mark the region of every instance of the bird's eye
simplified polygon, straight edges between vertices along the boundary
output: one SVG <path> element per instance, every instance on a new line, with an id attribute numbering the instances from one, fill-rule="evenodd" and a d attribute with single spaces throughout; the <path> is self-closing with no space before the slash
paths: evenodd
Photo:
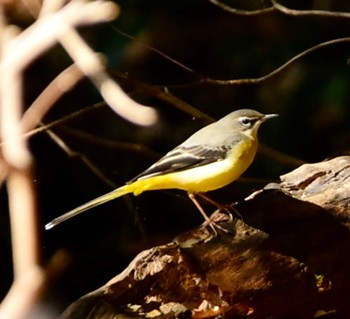
<path id="1" fill-rule="evenodd" d="M 251 127 L 252 122 L 251 121 L 249 118 L 245 117 L 241 117 L 240 119 L 240 123 L 245 127 Z"/>

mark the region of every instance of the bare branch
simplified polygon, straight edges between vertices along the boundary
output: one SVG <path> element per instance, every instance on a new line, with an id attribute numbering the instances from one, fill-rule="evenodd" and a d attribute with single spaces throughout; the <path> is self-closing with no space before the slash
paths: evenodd
<path id="1" fill-rule="evenodd" d="M 273 7 L 269 7 L 261 9 L 249 11 L 247 10 L 243 10 L 234 8 L 218 0 L 207 0 L 211 3 L 225 11 L 230 13 L 233 14 L 250 16 L 263 14 L 268 13 L 274 11 L 274 9 Z"/>
<path id="2" fill-rule="evenodd" d="M 125 74 L 117 73 L 114 75 L 117 77 L 118 81 L 132 86 L 135 92 L 144 94 L 158 98 L 160 100 L 168 103 L 187 114 L 197 119 L 201 119 L 206 124 L 212 123 L 215 119 L 202 112 L 193 106 L 184 101 L 170 92 L 167 87 L 156 86 L 144 83 L 131 78 Z"/>
<path id="3" fill-rule="evenodd" d="M 39 17 L 32 25 L 22 32 L 16 26 L 7 26 L 2 10 L 0 5 L 0 45 L 1 49 L 0 72 L 0 129 L 2 153 L 0 178 L 7 176 L 7 181 L 11 226 L 13 261 L 15 279 L 11 289 L 0 307 L 0 318 L 24 318 L 27 314 L 45 287 L 45 276 L 49 275 L 40 266 L 40 249 L 36 211 L 35 190 L 31 168 L 31 156 L 27 146 L 27 141 L 22 134 L 24 129 L 28 130 L 36 126 L 47 111 L 60 96 L 74 85 L 82 76 L 78 69 L 73 66 L 58 76 L 29 109 L 21 122 L 23 110 L 22 99 L 22 74 L 26 67 L 37 57 L 56 43 L 58 39 L 64 37 L 63 33 L 78 25 L 91 24 L 104 21 L 109 21 L 117 16 L 118 10 L 117 6 L 112 2 L 102 1 L 87 2 L 78 0 L 69 2 L 66 6 L 62 7 L 63 1 L 58 1 L 53 5 L 52 1 L 45 0 Z M 67 74 L 71 76 L 66 86 L 62 87 L 62 80 Z M 125 99 L 129 99 L 122 91 L 119 95 Z M 105 83 L 100 82 L 102 91 Z M 48 94 L 53 94 L 48 99 Z"/>
<path id="4" fill-rule="evenodd" d="M 11 68 L 5 67 L 2 62 L 0 65 L 0 119 L 1 123 L 0 128 L 0 133 L 2 140 L 6 140 L 8 142 L 3 146 L 2 153 L 5 161 L 11 166 L 21 169 L 25 169 L 30 165 L 31 157 L 26 147 L 25 142 L 21 137 L 21 132 L 18 124 L 20 120 L 22 111 L 22 80 L 20 71 L 16 68 Z M 15 29 L 6 27 L 3 22 L 4 30 L 2 34 L 1 43 L 2 53 L 1 51 L 2 60 L 5 60 L 7 56 L 12 55 L 12 45 L 15 35 L 12 31 Z"/>
<path id="5" fill-rule="evenodd" d="M 84 76 L 80 69 L 74 64 L 73 64 L 62 72 L 46 87 L 23 115 L 20 124 L 22 132 L 28 132 L 34 129 L 53 105 L 58 101 L 60 97 L 73 88 Z"/>
<path id="6" fill-rule="evenodd" d="M 237 79 L 229 80 L 219 80 L 207 78 L 200 81 L 200 83 L 207 83 L 219 85 L 243 85 L 258 84 L 268 80 L 276 76 L 283 71 L 288 67 L 295 62 L 316 51 L 329 46 L 337 44 L 350 42 L 350 37 L 341 38 L 328 41 L 321 43 L 306 50 L 298 54 L 279 67 L 272 71 L 272 72 L 260 77 L 254 78 Z"/>
<path id="7" fill-rule="evenodd" d="M 228 80 L 224 80 L 208 78 L 192 69 L 188 66 L 172 58 L 163 52 L 138 39 L 136 39 L 130 35 L 114 27 L 113 27 L 118 33 L 143 45 L 143 46 L 175 64 L 194 75 L 196 77 L 201 79 L 197 82 L 181 85 L 174 85 L 168 86 L 169 88 L 178 87 L 186 87 L 203 83 L 208 83 L 218 85 L 252 85 L 261 83 L 270 79 L 278 75 L 295 62 L 316 51 L 325 47 L 350 41 L 350 38 L 340 38 L 321 43 L 298 54 L 268 74 L 255 78 L 245 78 Z M 149 85 L 132 80 L 128 77 L 120 74 L 117 76 L 128 82 L 135 82 L 138 89 L 152 93 L 151 95 L 155 95 L 162 100 L 169 102 L 174 101 L 179 99 L 171 94 L 165 87 L 162 88 Z M 278 6 L 278 9 L 285 8 L 287 13 L 290 10 L 274 1 L 274 5 Z M 185 112 L 191 114 L 187 111 L 193 107 L 188 108 L 185 104 L 181 103 L 179 104 L 184 106 Z M 301 12 L 306 12 L 304 11 L 292 10 L 294 13 Z M 194 117 L 207 117 L 202 115 L 198 114 Z M 312 10 L 307 12 L 310 14 L 317 11 Z M 320 11 L 320 13 L 328 13 L 325 11 Z M 344 13 L 344 17 L 350 14 Z M 330 16 L 333 12 L 329 12 Z"/>
<path id="8" fill-rule="evenodd" d="M 33 305 L 37 300 L 43 288 L 45 279 L 45 274 L 41 268 L 37 266 L 27 269 L 26 273 L 15 281 L 10 290 L 1 304 L 0 311 L 0 319 L 17 318 L 26 318 Z"/>
<path id="9" fill-rule="evenodd" d="M 66 27 L 66 31 L 60 38 L 60 42 L 67 52 L 81 69 L 92 81 L 99 90 L 101 94 L 111 108 L 119 115 L 136 124 L 143 125 L 150 125 L 154 124 L 157 118 L 157 113 L 153 108 L 142 105 L 132 100 L 125 94 L 117 83 L 112 80 L 106 72 L 104 67 L 99 58 L 83 40 L 73 28 Z"/>
<path id="10" fill-rule="evenodd" d="M 45 16 L 53 14 L 58 11 L 63 7 L 66 2 L 65 0 L 59 0 L 53 1 L 43 0 L 41 8 L 39 14 L 38 19 L 39 19 Z"/>
<path id="11" fill-rule="evenodd" d="M 85 156 L 73 150 L 55 133 L 51 130 L 50 129 L 46 129 L 45 131 L 56 144 L 69 156 L 78 156 L 83 163 L 99 178 L 112 188 L 112 189 L 118 187 L 114 183 L 103 174 L 89 159 Z"/>
<path id="12" fill-rule="evenodd" d="M 322 16 L 326 17 L 345 18 L 350 18 L 350 13 L 346 12 L 325 11 L 323 10 L 296 10 L 288 8 L 282 5 L 276 1 L 275 0 L 271 0 L 273 7 L 274 8 L 279 11 L 287 15 L 298 16 Z"/>
<path id="13" fill-rule="evenodd" d="M 23 134 L 22 137 L 28 139 L 28 138 L 37 134 L 43 132 L 56 126 L 67 122 L 68 121 L 77 117 L 84 113 L 89 112 L 89 111 L 103 107 L 106 107 L 106 105 L 103 101 L 99 103 L 95 104 L 84 108 L 69 114 L 47 124 L 43 124 L 40 126 Z M 3 142 L 0 146 L 4 144 Z"/>
<path id="14" fill-rule="evenodd" d="M 148 44 L 144 41 L 137 39 L 133 36 L 125 32 L 114 26 L 111 27 L 117 32 L 124 37 L 136 42 L 140 44 L 149 50 L 154 52 L 172 63 L 189 72 L 194 74 L 194 75 L 198 77 L 194 70 L 182 63 L 175 59 L 158 49 Z"/>
<path id="15" fill-rule="evenodd" d="M 28 318 L 28 314 L 32 309 L 33 306 L 44 292 L 45 289 L 53 278 L 57 278 L 66 268 L 70 261 L 70 259 L 68 255 L 62 251 L 59 251 L 53 256 L 45 270 L 38 266 L 35 266 L 27 270 L 26 273 L 15 281 L 7 295 L 1 303 L 0 312 L 0 319 L 5 319 Z M 40 312 L 41 318 L 49 318 L 41 313 Z M 47 309 L 49 315 L 51 310 L 52 309 Z"/>
<path id="16" fill-rule="evenodd" d="M 299 16 L 322 16 L 327 17 L 346 18 L 350 18 L 350 13 L 346 12 L 340 12 L 320 10 L 299 10 L 291 9 L 279 3 L 275 0 L 271 0 L 272 6 L 260 9 L 254 10 L 247 10 L 237 9 L 232 7 L 221 1 L 217 0 L 207 0 L 211 3 L 225 11 L 232 14 L 250 16 L 259 15 L 269 13 L 277 10 L 283 13 L 288 15 Z"/>
<path id="17" fill-rule="evenodd" d="M 34 23 L 17 36 L 13 41 L 11 51 L 12 54 L 2 61 L 2 68 L 7 69 L 13 68 L 22 70 L 35 58 L 54 45 L 57 40 L 66 30 L 67 25 L 74 27 L 80 25 L 85 25 L 109 21 L 115 18 L 118 12 L 117 6 L 111 2 L 97 1 L 92 2 L 76 1 L 72 1 L 55 14 L 41 18 Z"/>
<path id="18" fill-rule="evenodd" d="M 21 276 L 25 274 L 27 270 L 36 265 L 39 265 L 40 261 L 39 245 L 38 232 L 35 198 L 33 182 L 33 178 L 30 169 L 19 171 L 12 169 L 9 174 L 7 183 L 9 198 L 9 207 L 11 215 L 11 228 L 15 276 L 19 278 Z"/>

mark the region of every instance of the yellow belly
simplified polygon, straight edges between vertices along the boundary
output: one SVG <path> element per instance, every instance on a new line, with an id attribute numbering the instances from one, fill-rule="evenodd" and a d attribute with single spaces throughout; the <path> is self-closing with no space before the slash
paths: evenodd
<path id="1" fill-rule="evenodd" d="M 144 191 L 164 189 L 181 189 L 191 193 L 202 192 L 218 189 L 229 184 L 241 176 L 246 169 L 250 166 L 255 156 L 257 148 L 257 143 L 256 139 L 248 139 L 236 146 L 225 160 L 219 161 L 202 166 L 178 172 L 171 173 L 160 176 L 156 176 L 137 181 L 127 186 L 128 190 L 136 195 L 138 195 Z"/>

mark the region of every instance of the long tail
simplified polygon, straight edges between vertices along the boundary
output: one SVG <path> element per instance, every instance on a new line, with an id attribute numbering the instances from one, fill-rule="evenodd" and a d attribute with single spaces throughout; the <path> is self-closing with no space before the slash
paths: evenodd
<path id="1" fill-rule="evenodd" d="M 124 195 L 133 191 L 131 186 L 132 184 L 130 185 L 125 185 L 99 197 L 92 200 L 66 213 L 52 220 L 52 221 L 45 225 L 45 229 L 48 230 L 67 220 L 80 214 L 92 208 L 100 205 L 114 199 Z"/>

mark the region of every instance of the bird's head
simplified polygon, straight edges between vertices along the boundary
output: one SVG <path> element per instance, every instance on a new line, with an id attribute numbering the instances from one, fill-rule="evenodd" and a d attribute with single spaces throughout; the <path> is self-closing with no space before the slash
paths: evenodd
<path id="1" fill-rule="evenodd" d="M 278 116 L 278 114 L 263 114 L 257 111 L 250 109 L 243 109 L 232 112 L 224 118 L 228 122 L 230 122 L 231 129 L 236 130 L 248 136 L 257 137 L 257 132 L 261 124 L 267 120 Z"/>

